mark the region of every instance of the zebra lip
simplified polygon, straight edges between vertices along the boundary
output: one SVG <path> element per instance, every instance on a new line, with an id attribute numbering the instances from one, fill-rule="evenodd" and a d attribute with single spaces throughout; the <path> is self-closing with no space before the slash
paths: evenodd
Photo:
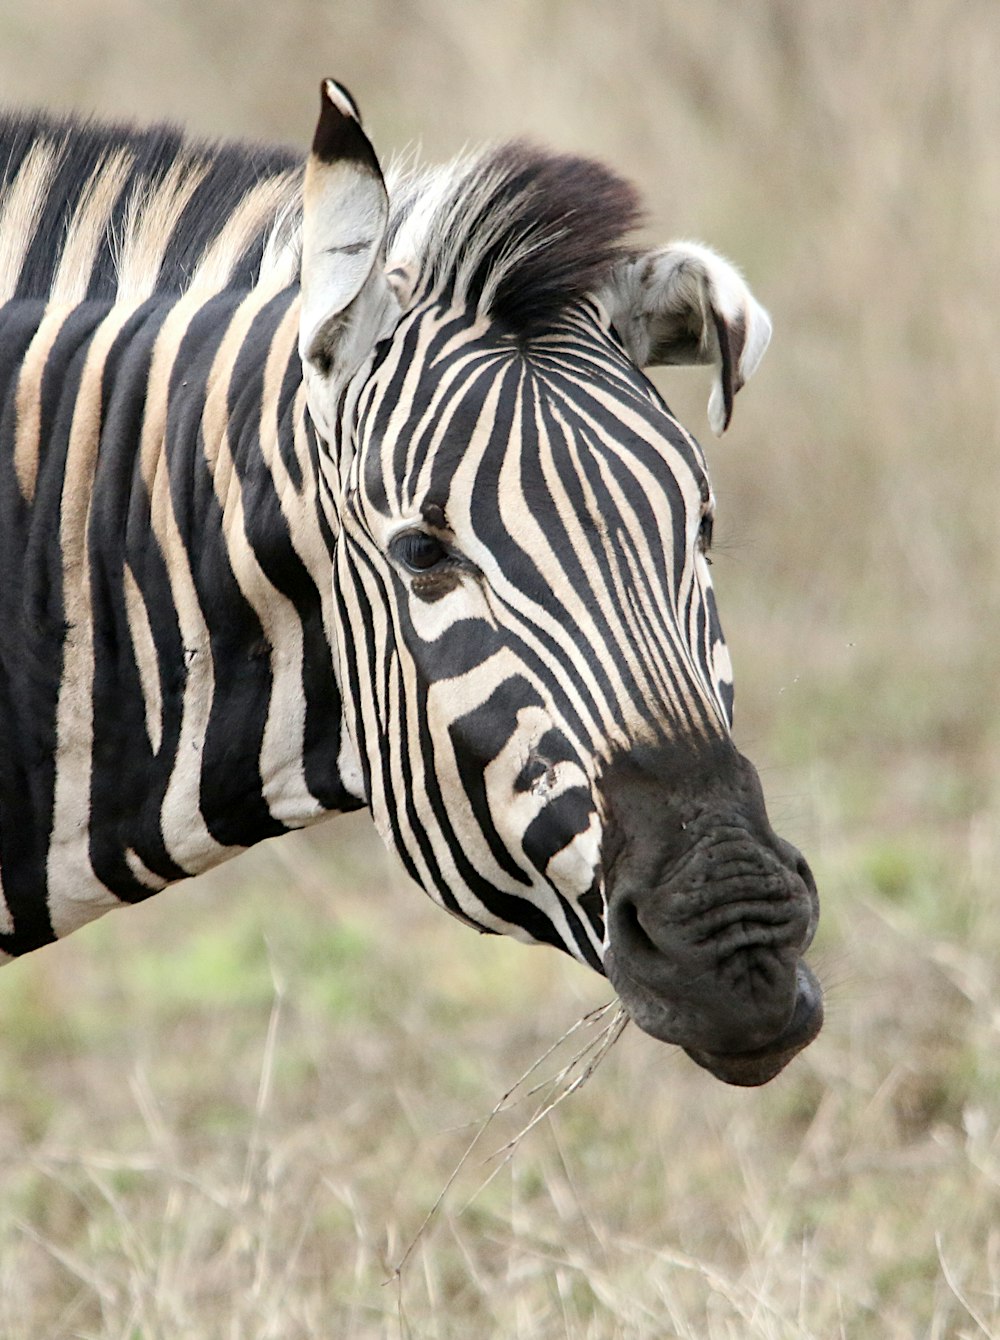
<path id="1" fill-rule="evenodd" d="M 684 1047 L 690 1058 L 718 1079 L 735 1086 L 754 1087 L 765 1084 L 779 1073 L 795 1055 L 815 1039 L 823 1024 L 823 1006 L 821 989 L 813 974 L 804 964 L 800 964 L 797 973 L 797 995 L 795 1008 L 790 1023 L 778 1037 L 763 1047 L 741 1052 L 715 1053 Z"/>

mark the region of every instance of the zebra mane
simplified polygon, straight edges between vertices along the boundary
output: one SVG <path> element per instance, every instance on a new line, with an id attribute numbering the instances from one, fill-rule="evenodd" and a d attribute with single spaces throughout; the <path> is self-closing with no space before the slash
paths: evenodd
<path id="1" fill-rule="evenodd" d="M 412 267 L 420 296 L 438 293 L 503 323 L 518 335 L 529 336 L 601 283 L 611 265 L 627 252 L 622 240 L 639 219 L 639 202 L 634 188 L 599 162 L 578 156 L 553 154 L 520 140 L 487 149 L 438 168 L 391 168 L 387 178 L 391 210 L 387 248 L 388 264 Z"/>
<path id="2" fill-rule="evenodd" d="M 300 255 L 302 159 L 292 150 L 246 143 L 200 141 L 166 124 L 147 129 L 39 114 L 0 114 L 0 298 L 42 298 L 70 304 L 90 298 L 141 302 L 152 294 L 251 288 L 262 281 L 285 285 L 296 280 Z M 622 239 L 638 218 L 637 196 L 631 186 L 595 160 L 545 151 L 518 140 L 434 167 L 393 166 L 386 175 L 390 201 L 387 264 L 407 266 L 415 278 L 415 296 L 441 295 L 477 309 L 520 335 L 529 335 L 597 285 L 623 250 Z"/>
<path id="3" fill-rule="evenodd" d="M 181 293 L 197 284 L 211 291 L 252 287 L 265 273 L 281 267 L 292 281 L 299 261 L 289 230 L 301 196 L 302 163 L 294 152 L 256 144 L 195 141 L 173 126 L 159 125 L 147 129 L 39 114 L 0 114 L 0 297 L 42 298 L 69 303 L 98 298 L 142 301 L 153 293 Z"/>

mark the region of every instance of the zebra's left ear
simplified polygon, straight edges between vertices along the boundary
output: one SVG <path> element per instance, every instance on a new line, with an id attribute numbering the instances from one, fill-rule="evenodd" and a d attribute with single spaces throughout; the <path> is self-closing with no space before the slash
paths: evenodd
<path id="1" fill-rule="evenodd" d="M 339 382 L 359 367 L 378 339 L 388 332 L 399 315 L 399 304 L 380 263 L 388 215 L 387 193 L 376 153 L 363 130 L 357 106 L 346 88 L 327 78 L 321 86 L 321 110 L 304 180 L 301 281 L 302 301 L 298 347 L 305 366 L 324 378 Z"/>
<path id="2" fill-rule="evenodd" d="M 678 242 L 617 264 L 598 296 L 604 304 L 627 352 L 640 367 L 668 364 L 717 364 L 719 373 L 708 406 L 709 421 L 716 434 L 721 435 L 730 423 L 734 395 L 755 371 L 769 343 L 772 326 L 767 312 L 755 299 L 738 271 L 727 261 L 707 247 L 695 243 Z"/>

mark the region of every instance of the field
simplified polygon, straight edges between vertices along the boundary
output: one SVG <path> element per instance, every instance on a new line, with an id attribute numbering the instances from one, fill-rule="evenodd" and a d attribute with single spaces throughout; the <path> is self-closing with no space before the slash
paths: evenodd
<path id="1" fill-rule="evenodd" d="M 709 442 L 706 375 L 681 369 L 658 379 L 666 398 L 707 445 L 720 504 L 714 576 L 736 670 L 738 744 L 760 767 L 776 828 L 806 851 L 820 886 L 824 914 L 813 959 L 828 993 L 828 1021 L 818 1041 L 764 1090 L 732 1091 L 629 1026 L 581 1086 L 531 1126 L 546 1102 L 584 1073 L 612 1013 L 571 1028 L 611 998 L 607 983 L 552 951 L 476 937 L 411 888 L 360 815 L 266 845 L 204 879 L 102 922 L 0 973 L 0 1340 L 259 1340 L 498 1337 L 522 1340 L 962 1340 L 1000 1335 L 1000 385 L 996 372 L 1000 218 L 1000 17 L 990 0 L 843 7 L 832 0 L 597 4 L 595 0 L 370 0 L 366 5 L 300 0 L 262 8 L 248 0 L 10 0 L 0 13 L 0 85 L 4 100 L 187 122 L 199 131 L 309 142 L 319 77 L 334 73 L 353 89 L 384 155 L 419 138 L 429 159 L 515 132 L 607 158 L 644 189 L 650 239 L 697 235 L 737 260 L 775 319 L 775 341 L 722 443 Z"/>

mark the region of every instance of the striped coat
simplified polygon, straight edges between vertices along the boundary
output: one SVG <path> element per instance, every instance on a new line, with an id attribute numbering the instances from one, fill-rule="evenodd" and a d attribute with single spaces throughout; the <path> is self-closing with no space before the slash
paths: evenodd
<path id="1" fill-rule="evenodd" d="M 638 370 L 655 362 L 710 362 L 718 368 L 709 415 L 720 432 L 770 336 L 769 321 L 729 263 L 693 243 L 637 253 L 623 242 L 638 210 L 633 190 L 600 164 L 510 144 L 440 168 L 384 175 L 347 92 L 328 81 L 309 164 L 276 150 L 192 144 L 174 133 L 13 118 L 0 125 L 6 155 L 0 212 L 0 952 L 20 954 L 283 831 L 365 804 L 413 877 L 452 912 L 480 928 L 556 944 L 611 976 L 636 1020 L 733 1082 L 763 1082 L 820 1027 L 819 987 L 799 959 L 815 925 L 815 890 L 803 859 L 770 831 L 751 766 L 731 746 L 732 677 L 707 568 L 714 502 L 702 452 Z M 701 867 L 735 842 L 745 873 L 736 886 Z M 670 910 L 697 887 L 697 926 Z"/>

